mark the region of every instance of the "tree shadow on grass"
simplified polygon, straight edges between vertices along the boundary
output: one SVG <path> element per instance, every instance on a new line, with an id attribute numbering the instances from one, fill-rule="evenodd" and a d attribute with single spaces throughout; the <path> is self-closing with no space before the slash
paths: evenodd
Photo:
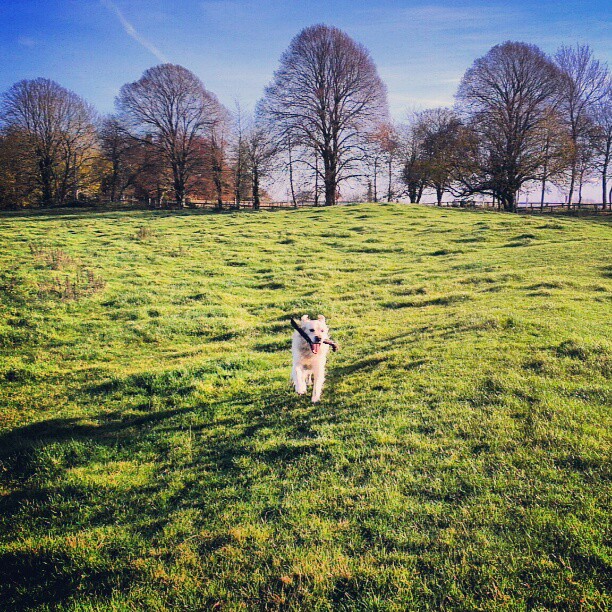
<path id="1" fill-rule="evenodd" d="M 241 513 L 248 503 L 251 521 L 283 525 L 288 508 L 283 505 L 282 485 L 262 491 L 266 484 L 289 479 L 299 487 L 300 478 L 317 478 L 319 466 L 334 469 L 331 450 L 319 436 L 322 427 L 348 418 L 348 407 L 325 394 L 322 402 L 313 406 L 307 397 L 298 397 L 289 389 L 253 387 L 239 390 L 221 404 L 202 405 L 202 418 L 189 429 L 197 442 L 193 458 L 177 463 L 164 450 L 163 442 L 175 433 L 184 435 L 188 420 L 182 413 L 195 411 L 193 406 L 154 413 L 123 415 L 117 412 L 97 416 L 98 425 L 76 419 L 49 419 L 0 436 L 0 450 L 14 454 L 79 440 L 91 440 L 107 449 L 101 461 L 114 460 L 113 450 L 119 438 L 137 461 L 159 461 L 154 477 L 125 491 L 106 487 L 98 491 L 94 485 L 62 482 L 62 474 L 41 484 L 34 479 L 0 499 L 0 526 L 16 539 L 28 533 L 34 542 L 0 552 L 0 596 L 7 609 L 24 609 L 39 606 L 66 607 L 81 598 L 95 597 L 99 603 L 109 600 L 115 590 L 128 591 L 137 582 L 149 589 L 159 588 L 130 563 L 137 556 L 146 556 L 151 549 L 165 550 L 164 562 L 172 564 L 172 543 L 165 538 L 176 512 L 193 511 L 196 518 L 189 528 L 198 553 L 203 559 L 214 557 L 220 548 L 234 541 L 218 517 L 232 513 L 234 502 Z M 140 537 L 140 548 L 125 549 L 109 534 L 102 564 L 73 553 L 63 541 L 85 527 L 121 528 Z M 475 493 L 459 480 L 444 491 L 417 482 L 415 493 L 428 500 L 458 506 Z M 329 595 L 332 603 L 344 601 L 348 595 L 356 602 L 366 597 L 360 585 L 347 577 L 338 579 Z M 285 587 L 273 577 L 267 577 L 264 590 L 252 605 L 258 608 Z M 338 372 L 334 367 L 331 379 L 378 367 L 377 358 L 360 360 L 356 369 Z M 593 567 L 602 576 L 606 568 L 595 559 L 584 559 L 581 572 Z M 191 478 L 180 488 L 172 481 L 175 470 L 180 483 L 187 473 Z M 392 549 L 397 543 L 365 535 Z M 568 557 L 579 563 L 570 542 L 567 547 Z M 76 460 L 87 467 L 93 457 L 85 455 Z M 205 539 L 198 535 L 203 528 L 210 535 Z M 160 599 L 173 596 L 160 590 Z M 49 536 L 53 544 L 44 543 Z M 256 469 L 248 468 L 255 461 Z"/>
<path id="2" fill-rule="evenodd" d="M 62 607 L 77 597 L 109 599 L 115 589 L 127 590 L 133 582 L 145 579 L 130 565 L 129 558 L 142 553 L 138 547 L 163 546 L 164 531 L 179 508 L 200 511 L 202 526 L 227 510 L 236 499 L 253 500 L 253 511 L 261 521 L 277 520 L 282 513 L 281 499 L 260 500 L 257 477 L 241 465 L 245 458 L 267 465 L 271 472 L 281 475 L 304 460 L 316 465 L 329 459 L 328 452 L 316 439 L 318 425 L 342 418 L 326 403 L 312 405 L 308 398 L 297 396 L 287 390 L 241 390 L 220 404 L 202 405 L 201 419 L 191 426 L 185 414 L 199 411 L 192 406 L 145 413 L 114 411 L 84 418 L 53 418 L 22 426 L 0 436 L 0 473 L 7 493 L 0 497 L 0 528 L 8 539 L 18 540 L 26 533 L 31 542 L 0 552 L 0 599 L 11 609 L 27 609 L 39 606 Z M 101 554 L 104 559 L 91 561 L 72 549 L 69 540 L 85 530 L 95 529 L 126 530 L 140 541 L 136 548 Z M 115 466 L 137 466 L 152 465 L 147 482 L 132 481 L 124 488 L 112 481 Z M 196 441 L 193 459 L 176 459 L 173 454 L 184 450 L 171 442 L 174 435 L 182 445 L 188 428 Z M 182 474 L 190 474 L 188 486 L 173 488 L 174 476 L 180 479 Z M 226 418 L 222 415 L 230 403 L 232 409 Z M 121 547 L 110 535 L 109 545 Z M 200 554 L 211 555 L 214 551 L 200 550 Z"/>
<path id="3" fill-rule="evenodd" d="M 0 460 L 36 447 L 40 447 L 52 443 L 60 443 L 69 440 L 87 439 L 100 440 L 111 439 L 116 440 L 117 436 L 130 429 L 147 425 L 153 425 L 186 411 L 186 407 L 141 414 L 128 414 L 118 411 L 103 413 L 95 417 L 97 424 L 92 423 L 90 418 L 85 420 L 78 418 L 54 418 L 40 421 L 17 428 L 0 435 Z"/>
<path id="4" fill-rule="evenodd" d="M 90 568 L 73 568 L 66 570 L 72 563 L 70 557 L 64 553 L 40 550 L 36 552 L 28 551 L 13 551 L 0 554 L 0 572 L 3 584 L 0 590 L 2 594 L 3 610 L 28 610 L 44 605 L 54 608 L 63 604 L 86 584 L 88 595 L 104 598 L 110 597 L 113 590 L 127 586 L 135 573 L 127 566 L 120 572 Z"/>
<path id="5" fill-rule="evenodd" d="M 118 411 L 99 415 L 95 419 L 53 418 L 17 428 L 0 436 L 0 475 L 8 492 L 0 497 L 0 528 L 6 541 L 20 541 L 26 533 L 33 543 L 7 548 L 0 555 L 0 599 L 7 610 L 32 609 L 42 605 L 61 607 L 77 595 L 107 599 L 115 589 L 127 588 L 137 575 L 120 543 L 104 540 L 104 550 L 94 555 L 103 559 L 89 561 L 68 543 L 85 529 L 106 528 L 125 528 L 143 538 L 154 538 L 166 527 L 171 510 L 163 503 L 164 479 L 159 477 L 164 463 L 155 468 L 154 477 L 144 484 L 137 483 L 124 489 L 109 483 L 105 486 L 93 481 L 66 478 L 69 470 L 94 468 L 101 465 L 129 463 L 131 457 L 136 464 L 143 459 L 133 459 L 152 442 L 148 433 L 162 425 L 166 426 L 187 409 L 178 408 L 153 413 L 124 415 Z"/>
<path id="6" fill-rule="evenodd" d="M 361 373 L 372 370 L 384 363 L 388 360 L 383 357 L 368 357 L 344 366 L 334 366 L 333 373 L 328 377 L 331 379 L 345 377 L 357 373 Z"/>

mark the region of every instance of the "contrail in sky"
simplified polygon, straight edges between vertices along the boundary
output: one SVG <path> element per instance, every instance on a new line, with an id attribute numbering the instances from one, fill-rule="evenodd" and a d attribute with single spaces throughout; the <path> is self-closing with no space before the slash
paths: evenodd
<path id="1" fill-rule="evenodd" d="M 115 3 L 110 0 L 100 0 L 102 5 L 114 13 L 120 22 L 125 32 L 142 46 L 150 52 L 162 63 L 168 63 L 168 59 L 164 56 L 162 52 L 149 41 L 143 37 L 125 17 Z"/>

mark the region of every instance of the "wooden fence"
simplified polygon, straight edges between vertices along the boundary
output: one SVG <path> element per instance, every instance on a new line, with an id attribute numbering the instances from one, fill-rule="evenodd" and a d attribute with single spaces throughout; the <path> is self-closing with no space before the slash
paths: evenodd
<path id="1" fill-rule="evenodd" d="M 542 205 L 538 203 L 518 203 L 516 212 L 523 213 L 532 213 L 571 212 L 612 213 L 611 204 L 605 205 L 601 203 L 574 203 L 570 205 L 566 203 L 555 202 Z M 495 210 L 500 210 L 499 205 L 491 200 L 484 200 L 457 199 L 449 201 L 442 202 L 441 206 L 447 208 L 465 208 Z M 316 202 L 312 200 L 303 200 L 294 205 L 292 201 L 262 201 L 259 209 L 266 210 L 324 206 L 322 201 Z M 188 201 L 187 207 L 208 210 L 218 210 L 218 202 L 213 200 L 192 200 Z M 173 208 L 173 202 L 165 202 L 161 204 L 150 203 L 146 204 L 141 201 L 125 199 L 121 204 L 153 208 Z M 243 200 L 238 207 L 234 201 L 224 201 L 222 210 L 252 209 L 253 205 L 252 200 Z M 420 205 L 436 207 L 438 203 L 428 202 Z M 357 203 L 352 201 L 337 203 L 342 206 Z"/>
<path id="2" fill-rule="evenodd" d="M 610 204 L 594 203 L 567 203 L 557 202 L 540 204 L 540 203 L 522 203 L 517 204 L 517 212 L 524 213 L 576 212 L 600 212 L 611 213 L 612 209 Z M 442 202 L 441 207 L 462 208 L 472 208 L 494 210 L 501 210 L 500 206 L 496 203 L 492 201 L 470 200 L 453 200 L 446 202 Z M 437 203 L 427 203 L 424 205 L 433 206 L 437 206 Z"/>
<path id="3" fill-rule="evenodd" d="M 294 205 L 292 201 L 260 201 L 260 209 L 294 208 L 311 207 L 317 205 L 314 201 L 302 201 L 298 202 Z M 238 206 L 235 201 L 223 201 L 223 210 L 240 209 L 253 209 L 253 204 L 252 200 L 242 200 Z M 189 204 L 194 207 L 200 209 L 205 209 L 214 210 L 218 209 L 218 204 L 216 201 L 204 200 L 190 200 Z M 318 205 L 322 205 L 324 203 L 320 201 Z"/>

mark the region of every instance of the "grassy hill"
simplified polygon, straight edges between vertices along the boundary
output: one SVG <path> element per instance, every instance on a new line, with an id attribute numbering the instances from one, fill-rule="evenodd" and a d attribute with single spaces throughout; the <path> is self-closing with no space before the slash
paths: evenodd
<path id="1" fill-rule="evenodd" d="M 395 205 L 358 205 L 271 213 L 214 214 L 149 212 L 2 216 L 0 220 L 0 597 L 6 609 L 139 610 L 222 609 L 603 610 L 612 605 L 611 503 L 612 233 L 609 220 L 518 216 Z M 321 403 L 314 405 L 290 390 L 290 316 L 325 314 L 342 351 L 329 357 L 329 375 Z"/>

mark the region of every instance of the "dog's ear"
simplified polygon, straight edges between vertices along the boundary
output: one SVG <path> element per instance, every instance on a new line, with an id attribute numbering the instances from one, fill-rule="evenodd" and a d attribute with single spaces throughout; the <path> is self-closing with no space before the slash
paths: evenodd
<path id="1" fill-rule="evenodd" d="M 304 315 L 301 317 L 301 321 L 305 322 L 310 320 L 308 315 Z"/>
<path id="2" fill-rule="evenodd" d="M 318 315 L 318 320 L 322 322 L 323 323 L 325 323 L 325 316 L 321 315 Z"/>

